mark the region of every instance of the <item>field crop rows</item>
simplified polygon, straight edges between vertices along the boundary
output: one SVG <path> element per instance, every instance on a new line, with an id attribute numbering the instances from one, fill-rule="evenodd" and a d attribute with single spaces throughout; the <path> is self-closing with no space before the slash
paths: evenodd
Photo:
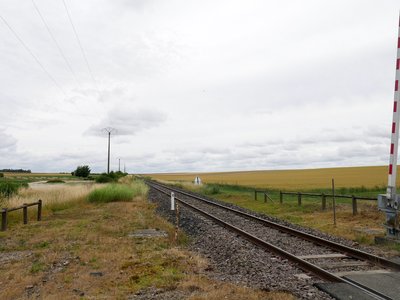
<path id="1" fill-rule="evenodd" d="M 358 167 L 338 168 L 291 170 L 256 171 L 234 172 L 204 173 L 148 174 L 153 178 L 158 180 L 177 181 L 193 181 L 196 175 L 200 176 L 203 182 L 245 186 L 257 188 L 295 190 L 303 191 L 317 189 L 326 189 L 331 187 L 331 179 L 335 178 L 335 183 L 338 188 L 353 188 L 357 187 L 374 188 L 387 186 L 387 166 L 375 166 L 373 167 Z"/>

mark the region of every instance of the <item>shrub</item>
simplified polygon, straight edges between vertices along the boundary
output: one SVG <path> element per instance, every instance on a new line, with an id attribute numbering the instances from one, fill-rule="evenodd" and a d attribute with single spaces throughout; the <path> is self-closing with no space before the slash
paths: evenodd
<path id="1" fill-rule="evenodd" d="M 64 180 L 53 178 L 55 179 L 51 179 L 46 182 L 51 184 L 54 183 L 65 183 L 65 181 L 62 181 Z"/>
<path id="2" fill-rule="evenodd" d="M 116 172 L 112 171 L 108 174 L 107 173 L 103 173 L 98 177 L 96 178 L 96 182 L 99 183 L 103 183 L 116 182 L 121 178 L 126 176 L 128 174 L 118 171 Z"/>
<path id="3" fill-rule="evenodd" d="M 91 171 L 90 167 L 86 165 L 82 166 L 78 166 L 76 170 L 73 173 L 74 176 L 81 177 L 85 178 L 89 176 Z"/>
<path id="4" fill-rule="evenodd" d="M 114 182 L 115 180 L 107 174 L 105 173 L 102 174 L 96 178 L 96 182 L 99 183 L 107 183 Z"/>
<path id="5" fill-rule="evenodd" d="M 4 181 L 5 182 L 0 182 L 0 197 L 3 198 L 8 198 L 12 196 L 13 195 L 17 194 L 20 187 L 24 185 L 16 182 Z"/>
<path id="6" fill-rule="evenodd" d="M 104 203 L 122 201 L 131 201 L 135 195 L 135 191 L 131 188 L 129 186 L 117 184 L 113 184 L 97 189 L 91 192 L 88 196 L 88 202 Z"/>
<path id="7" fill-rule="evenodd" d="M 4 173 L 0 173 L 0 178 L 3 178 L 4 177 Z"/>

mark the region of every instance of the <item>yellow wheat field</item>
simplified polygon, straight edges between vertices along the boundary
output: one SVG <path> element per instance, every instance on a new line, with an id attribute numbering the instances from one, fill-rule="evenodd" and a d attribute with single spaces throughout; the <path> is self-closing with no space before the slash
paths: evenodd
<path id="1" fill-rule="evenodd" d="M 376 166 L 372 167 L 357 167 L 335 168 L 313 169 L 290 170 L 254 171 L 232 172 L 203 173 L 147 174 L 155 179 L 171 181 L 193 181 L 196 175 L 200 176 L 204 183 L 219 183 L 234 184 L 262 188 L 290 189 L 303 190 L 310 189 L 327 188 L 331 187 L 331 179 L 334 178 L 336 187 L 359 187 L 364 186 L 368 188 L 372 188 L 378 186 L 385 186 L 387 183 L 387 166 Z"/>

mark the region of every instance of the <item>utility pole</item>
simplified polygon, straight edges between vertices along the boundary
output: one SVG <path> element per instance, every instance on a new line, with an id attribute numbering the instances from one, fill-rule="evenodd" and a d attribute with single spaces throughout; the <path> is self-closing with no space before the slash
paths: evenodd
<path id="1" fill-rule="evenodd" d="M 111 133 L 115 133 L 116 131 L 116 129 L 109 127 L 105 128 L 103 128 L 103 132 L 106 132 L 108 135 L 108 157 L 107 172 L 109 175 L 110 171 L 110 145 Z"/>
<path id="2" fill-rule="evenodd" d="M 124 173 L 126 173 L 125 162 L 124 164 Z"/>
<path id="3" fill-rule="evenodd" d="M 121 169 L 120 166 L 121 158 L 118 158 L 119 163 L 118 166 L 118 170 L 120 173 Z"/>

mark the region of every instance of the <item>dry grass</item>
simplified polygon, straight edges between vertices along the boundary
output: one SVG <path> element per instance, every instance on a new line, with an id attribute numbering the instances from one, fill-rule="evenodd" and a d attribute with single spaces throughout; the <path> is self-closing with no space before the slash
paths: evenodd
<path id="1" fill-rule="evenodd" d="M 224 299 L 247 300 L 257 300 L 261 299 L 270 300 L 291 300 L 296 298 L 291 295 L 283 292 L 276 292 L 270 293 L 263 291 L 258 291 L 242 286 L 219 282 L 215 282 L 204 276 L 188 276 L 185 281 L 181 282 L 177 288 L 189 291 L 194 291 L 187 299 L 194 300 L 219 300 Z"/>
<path id="2" fill-rule="evenodd" d="M 43 202 L 43 205 L 48 207 L 63 204 L 68 202 L 72 202 L 80 200 L 84 198 L 93 190 L 100 185 L 92 184 L 66 185 L 64 184 L 31 184 L 30 188 L 24 188 L 20 190 L 19 194 L 14 196 L 6 203 L 6 207 L 13 207 L 21 205 L 24 203 L 29 203 L 38 201 L 40 198 Z"/>
<path id="3" fill-rule="evenodd" d="M 331 184 L 331 179 L 335 177 L 335 183 L 338 188 L 345 187 L 357 187 L 364 186 L 368 188 L 372 188 L 376 186 L 385 186 L 387 183 L 387 167 L 382 166 L 376 167 L 360 167 L 338 168 L 315 169 L 293 170 L 254 171 L 242 172 L 199 173 L 153 174 L 148 175 L 156 179 L 171 181 L 193 181 L 198 174 L 205 183 L 219 183 L 239 185 L 264 188 L 303 190 L 319 188 L 329 188 Z"/>
<path id="4" fill-rule="evenodd" d="M 205 259 L 182 248 L 187 239 L 180 233 L 178 246 L 174 239 L 174 226 L 155 214 L 155 207 L 147 202 L 144 196 L 136 197 L 132 202 L 118 202 L 102 204 L 93 204 L 85 200 L 85 195 L 96 186 L 71 186 L 52 189 L 27 190 L 23 192 L 25 199 L 40 197 L 51 207 L 56 203 L 69 203 L 60 210 L 47 210 L 42 222 L 31 222 L 27 225 L 22 225 L 20 221 L 10 226 L 8 231 L 0 233 L 0 291 L 1 299 L 80 299 L 79 293 L 84 292 L 82 299 L 125 299 L 140 290 L 152 287 L 164 289 L 169 293 L 182 293 L 191 299 L 219 299 L 228 297 L 228 299 L 294 299 L 290 295 L 279 293 L 270 293 L 219 282 L 208 279 L 205 274 L 209 264 Z M 157 228 L 168 233 L 167 237 L 147 239 L 128 237 L 134 230 L 147 228 Z M 8 255 L 20 253 L 25 253 L 21 258 L 10 261 L 1 260 Z M 101 272 L 103 276 L 91 276 L 90 272 Z M 20 199 L 14 199 L 12 203 L 17 204 Z"/>
<path id="5" fill-rule="evenodd" d="M 263 291 L 254 290 L 246 287 L 232 284 L 213 281 L 204 276 L 192 276 L 187 277 L 184 281 L 179 284 L 178 288 L 188 291 L 197 291 L 187 298 L 190 300 L 219 300 L 223 299 L 246 300 L 293 300 L 296 298 L 288 293 L 280 292 L 276 292 L 270 293 Z"/>

